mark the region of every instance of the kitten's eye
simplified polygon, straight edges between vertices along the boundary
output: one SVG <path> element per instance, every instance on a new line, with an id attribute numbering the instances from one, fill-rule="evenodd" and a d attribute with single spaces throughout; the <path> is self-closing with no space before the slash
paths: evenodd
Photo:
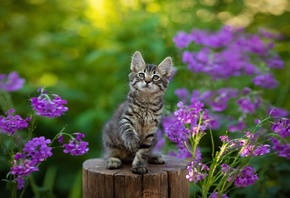
<path id="1" fill-rule="evenodd" d="M 144 73 L 140 73 L 138 74 L 139 78 L 144 79 L 145 78 L 145 74 Z"/>
<path id="2" fill-rule="evenodd" d="M 155 75 L 151 78 L 155 81 L 156 81 L 160 79 L 161 78 L 157 75 Z"/>

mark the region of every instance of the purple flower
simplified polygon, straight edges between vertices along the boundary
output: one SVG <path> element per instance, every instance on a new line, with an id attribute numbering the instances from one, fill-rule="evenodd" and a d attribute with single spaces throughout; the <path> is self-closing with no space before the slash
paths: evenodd
<path id="1" fill-rule="evenodd" d="M 284 37 L 280 34 L 271 32 L 263 28 L 260 28 L 259 30 L 259 34 L 265 38 L 271 39 L 275 39 L 279 40 L 283 38 Z"/>
<path id="2" fill-rule="evenodd" d="M 199 101 L 197 101 L 192 98 L 191 100 L 191 104 L 189 106 L 185 105 L 181 102 L 180 101 L 177 105 L 178 109 L 174 112 L 175 120 L 176 118 L 181 125 L 185 125 L 189 124 L 188 128 L 187 129 L 189 130 L 190 134 L 195 134 L 199 132 L 202 132 L 208 128 L 213 124 L 214 124 L 213 120 L 208 116 L 208 111 L 203 109 L 204 104 Z M 202 123 L 199 123 L 200 116 L 202 116 Z M 196 129 L 200 129 L 197 132 Z"/>
<path id="3" fill-rule="evenodd" d="M 212 100 L 210 99 L 215 96 L 215 92 L 213 91 L 208 90 L 203 92 L 198 91 L 200 90 L 194 89 L 196 90 L 193 90 L 191 98 L 191 101 L 200 101 L 205 103 L 206 104 L 210 105 Z"/>
<path id="4" fill-rule="evenodd" d="M 18 177 L 14 180 L 17 182 L 17 185 L 18 183 L 17 188 L 18 190 L 22 189 L 24 187 L 25 181 L 24 177 L 20 176 L 16 176 Z"/>
<path id="5" fill-rule="evenodd" d="M 49 139 L 44 139 L 46 138 L 42 136 L 40 137 L 36 137 L 26 143 L 23 149 L 23 150 L 27 156 L 31 157 L 31 160 L 35 162 L 36 164 L 41 162 L 45 160 L 47 158 L 53 155 L 52 154 L 51 150 L 53 149 L 47 145 L 51 143 L 51 140 Z"/>
<path id="6" fill-rule="evenodd" d="M 73 134 L 77 136 L 76 137 L 75 139 L 78 141 L 82 141 L 80 140 L 85 137 L 85 134 L 77 132 L 76 132 Z"/>
<path id="7" fill-rule="evenodd" d="M 218 31 L 215 33 L 211 33 L 209 32 L 196 29 L 192 30 L 192 31 L 189 35 L 192 41 L 198 44 L 214 48 L 220 48 L 225 46 L 229 44 L 233 38 L 234 29 L 232 27 L 228 26 L 223 26 L 220 31 Z"/>
<path id="8" fill-rule="evenodd" d="M 180 101 L 182 101 L 186 102 L 187 99 L 189 95 L 188 90 L 184 88 L 179 88 L 181 89 L 176 89 L 175 91 L 175 95 L 177 95 Z"/>
<path id="9" fill-rule="evenodd" d="M 201 92 L 197 90 L 193 90 L 193 92 L 191 100 L 194 101 L 200 101 L 206 104 L 207 105 L 211 106 L 211 110 L 215 112 L 221 112 L 227 109 L 228 103 L 230 99 L 235 98 L 236 98 L 238 94 L 238 90 L 233 88 L 223 88 L 213 91 L 208 90 L 201 93 Z"/>
<path id="10" fill-rule="evenodd" d="M 14 160 L 12 162 L 12 166 L 10 172 L 11 175 L 15 175 L 17 176 L 16 181 L 18 184 L 18 189 L 22 189 L 24 186 L 25 181 L 24 178 L 25 177 L 31 174 L 31 173 L 39 170 L 36 163 L 33 161 L 29 159 L 26 159 L 26 156 L 23 154 L 16 153 Z"/>
<path id="11" fill-rule="evenodd" d="M 278 156 L 288 159 L 290 159 L 290 144 L 288 143 L 283 143 L 283 142 L 278 140 L 274 138 L 271 139 L 273 145 L 272 148 L 278 155 Z"/>
<path id="12" fill-rule="evenodd" d="M 239 141 L 241 148 L 242 146 L 241 150 L 241 154 L 239 155 L 244 156 L 249 156 L 252 152 L 253 148 L 254 150 L 254 145 L 250 144 L 248 144 L 244 146 L 245 142 L 245 140 L 241 140 Z"/>
<path id="13" fill-rule="evenodd" d="M 268 153 L 270 153 L 270 145 L 266 144 L 262 145 L 264 144 L 260 145 L 254 150 L 253 155 L 255 156 L 264 155 Z"/>
<path id="14" fill-rule="evenodd" d="M 176 36 L 173 39 L 174 42 L 178 48 L 184 48 L 188 46 L 191 41 L 190 37 L 188 37 L 188 35 L 184 32 L 178 32 Z"/>
<path id="15" fill-rule="evenodd" d="M 13 116 L 12 114 L 16 111 L 13 109 L 9 109 L 5 114 L 8 116 L 6 117 L 0 116 L 0 128 L 2 132 L 7 134 L 14 135 L 17 130 L 21 130 L 28 127 L 28 122 L 31 121 L 31 118 L 29 117 L 25 119 L 21 118 L 21 116 L 17 115 Z"/>
<path id="16" fill-rule="evenodd" d="M 26 81 L 22 78 L 20 78 L 17 72 L 12 72 L 7 76 L 4 74 L 0 74 L 0 90 L 4 90 L 9 92 L 16 91 L 22 88 L 25 82 Z"/>
<path id="17" fill-rule="evenodd" d="M 195 109 L 191 109 L 190 107 L 186 106 L 181 102 L 180 101 L 177 105 L 179 109 L 174 112 L 174 114 L 177 120 L 182 124 L 187 124 L 196 123 L 198 120 L 199 115 L 198 113 L 200 112 L 196 112 Z"/>
<path id="18" fill-rule="evenodd" d="M 241 98 L 237 101 L 237 103 L 240 107 L 240 110 L 245 113 L 251 114 L 255 113 L 258 107 L 259 107 L 262 100 L 262 99 L 257 97 L 252 99 L 255 101 L 253 101 L 248 97 L 243 97 Z"/>
<path id="19" fill-rule="evenodd" d="M 267 55 L 267 53 L 269 49 L 267 45 L 262 41 L 259 35 L 251 35 L 248 39 L 248 47 L 249 51 L 255 54 L 257 54 L 261 56 L 262 57 L 266 55 Z"/>
<path id="20" fill-rule="evenodd" d="M 281 69 L 284 67 L 284 63 L 282 59 L 278 56 L 274 56 L 274 57 L 270 59 L 266 59 L 266 63 L 269 68 L 272 69 L 272 68 Z"/>
<path id="21" fill-rule="evenodd" d="M 218 112 L 225 111 L 223 110 L 227 109 L 228 101 L 232 98 L 236 98 L 238 93 L 239 92 L 235 89 L 231 88 L 222 88 L 218 90 L 217 90 L 215 94 L 216 96 L 212 102 L 209 104 L 212 106 L 212 110 Z"/>
<path id="22" fill-rule="evenodd" d="M 186 176 L 187 179 L 191 182 L 197 183 L 198 181 L 202 180 L 207 177 L 209 169 L 207 165 L 200 163 L 196 163 L 192 161 L 192 163 L 191 161 L 187 167 L 188 173 Z"/>
<path id="23" fill-rule="evenodd" d="M 246 88 L 243 88 L 242 93 L 243 95 L 247 95 L 251 93 L 252 90 L 248 87 L 244 87 Z"/>
<path id="24" fill-rule="evenodd" d="M 183 102 L 179 102 L 177 105 L 178 109 L 171 115 L 163 119 L 162 124 L 166 135 L 172 142 L 177 143 L 178 153 L 173 155 L 183 158 L 191 157 L 192 154 L 187 149 L 184 144 L 189 141 L 188 139 L 200 133 L 204 133 L 205 130 L 215 125 L 214 119 L 209 118 L 207 110 L 203 110 L 203 106 L 204 104 L 192 98 L 189 106 L 183 104 Z M 201 123 L 199 123 L 200 121 L 201 119 Z"/>
<path id="25" fill-rule="evenodd" d="M 215 192 L 211 194 L 209 198 L 227 198 L 229 197 L 225 194 L 219 195 L 219 193 L 217 192 Z"/>
<path id="26" fill-rule="evenodd" d="M 192 156 L 192 155 L 189 150 L 185 147 L 184 142 L 180 143 L 177 144 L 178 151 L 176 152 L 171 151 L 168 153 L 170 156 L 174 156 L 179 158 L 182 159 L 191 158 Z"/>
<path id="27" fill-rule="evenodd" d="M 251 34 L 247 33 L 242 29 L 238 29 L 226 26 L 218 31 L 212 32 L 194 29 L 191 33 L 179 32 L 177 34 L 174 38 L 175 45 L 179 48 L 187 48 L 191 42 L 197 45 L 201 45 L 197 52 L 184 51 L 182 61 L 187 64 L 187 68 L 195 73 L 204 73 L 215 79 L 225 79 L 234 76 L 240 76 L 244 75 L 249 76 L 260 74 L 262 68 L 258 68 L 261 63 L 268 66 L 268 68 L 277 68 L 279 69 L 283 67 L 283 62 L 278 55 L 279 54 L 273 52 L 274 43 L 270 42 L 264 42 L 263 38 L 258 34 Z M 274 36 L 272 39 L 276 39 Z"/>
<path id="28" fill-rule="evenodd" d="M 281 138 L 285 138 L 290 136 L 290 119 L 286 118 L 283 118 L 279 120 L 272 125 L 272 131 L 280 135 Z"/>
<path id="29" fill-rule="evenodd" d="M 245 123 L 244 122 L 240 120 L 239 122 L 238 120 L 238 123 L 234 125 L 234 124 L 229 125 L 228 128 L 229 132 L 232 132 L 241 131 L 247 127 Z"/>
<path id="30" fill-rule="evenodd" d="M 288 110 L 276 107 L 272 107 L 268 110 L 268 114 L 273 117 L 286 117 L 288 116 L 290 112 Z"/>
<path id="31" fill-rule="evenodd" d="M 76 138 L 71 139 L 68 144 L 64 144 L 63 146 L 64 150 L 64 153 L 69 153 L 73 156 L 77 156 L 82 155 L 88 152 L 89 148 L 87 147 L 89 143 L 81 140 L 84 136 L 84 134 L 80 133 L 76 132 L 78 133 L 74 133 L 75 136 L 76 134 Z"/>
<path id="32" fill-rule="evenodd" d="M 63 99 L 59 96 L 55 94 L 52 94 L 52 99 L 46 92 L 45 94 L 44 89 L 41 89 L 40 92 L 41 92 L 40 96 L 31 98 L 31 103 L 33 108 L 37 115 L 52 118 L 61 116 L 63 114 L 69 109 L 63 105 L 67 104 L 67 101 Z"/>
<path id="33" fill-rule="evenodd" d="M 220 140 L 225 143 L 225 142 L 229 142 L 229 137 L 226 135 L 221 135 L 223 136 L 219 136 Z"/>
<path id="34" fill-rule="evenodd" d="M 255 156 L 264 155 L 270 152 L 270 145 L 266 144 L 264 145 L 262 144 L 256 147 L 255 145 L 249 143 L 245 146 L 241 145 L 242 146 L 241 151 L 241 156 L 252 156 L 250 155 Z"/>
<path id="35" fill-rule="evenodd" d="M 221 164 L 221 171 L 225 174 L 229 174 L 234 170 L 227 164 Z"/>
<path id="36" fill-rule="evenodd" d="M 248 131 L 243 132 L 245 133 L 245 135 L 250 141 L 255 142 L 256 142 L 259 137 L 260 134 L 258 133 L 252 133 Z"/>
<path id="37" fill-rule="evenodd" d="M 241 170 L 240 171 L 237 176 L 234 180 L 234 185 L 239 188 L 241 188 L 246 187 L 255 183 L 255 181 L 259 179 L 257 175 L 256 173 L 255 175 L 255 169 L 250 166 L 246 166 Z"/>
<path id="38" fill-rule="evenodd" d="M 59 135 L 58 140 L 59 143 L 63 143 L 63 135 Z"/>
<path id="39" fill-rule="evenodd" d="M 184 125 L 177 121 L 177 120 L 174 115 L 172 117 L 172 115 L 169 117 L 165 117 L 163 120 L 162 124 L 165 131 L 165 133 L 170 140 L 171 141 L 175 143 L 182 142 L 189 137 L 189 133 L 187 129 L 186 129 Z"/>
<path id="40" fill-rule="evenodd" d="M 258 75 L 252 80 L 255 85 L 268 89 L 272 89 L 276 87 L 277 87 L 278 83 L 278 81 L 274 79 L 273 75 L 268 73 L 269 74 L 264 74 Z"/>

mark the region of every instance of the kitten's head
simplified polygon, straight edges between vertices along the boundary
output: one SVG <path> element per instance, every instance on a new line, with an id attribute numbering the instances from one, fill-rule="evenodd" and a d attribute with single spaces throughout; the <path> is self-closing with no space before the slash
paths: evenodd
<path id="1" fill-rule="evenodd" d="M 131 67 L 130 65 L 131 73 L 129 74 L 130 84 L 131 90 L 137 91 L 145 93 L 159 93 L 157 92 L 163 93 L 166 89 L 167 88 L 173 65 L 172 63 L 172 59 L 170 57 L 166 57 L 158 66 L 151 64 L 146 64 L 140 52 L 136 51 L 133 56 L 131 62 Z"/>

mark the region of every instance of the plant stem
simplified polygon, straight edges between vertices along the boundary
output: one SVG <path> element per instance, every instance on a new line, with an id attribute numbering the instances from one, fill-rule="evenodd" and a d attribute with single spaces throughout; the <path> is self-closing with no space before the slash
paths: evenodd
<path id="1" fill-rule="evenodd" d="M 12 186 L 10 190 L 11 190 L 10 193 L 11 198 L 16 198 L 17 196 L 17 185 L 14 183 L 10 185 L 12 185 Z M 11 183 L 11 180 L 10 181 Z"/>
<path id="2" fill-rule="evenodd" d="M 0 110 L 1 108 L 4 112 L 8 111 L 8 110 L 13 108 L 12 100 L 10 94 L 8 92 L 4 91 L 0 91 Z"/>
<path id="3" fill-rule="evenodd" d="M 36 198 L 40 198 L 40 195 L 38 190 L 38 186 L 37 186 L 33 176 L 31 174 L 28 178 L 32 188 L 32 190 Z"/>
<path id="4" fill-rule="evenodd" d="M 28 139 L 29 141 L 32 137 L 32 134 L 36 127 L 37 123 L 37 116 L 33 115 L 32 114 L 32 118 L 30 126 L 28 130 L 27 140 Z"/>
<path id="5" fill-rule="evenodd" d="M 1 135 L 0 138 L 0 143 L 3 147 L 9 157 L 10 152 L 8 148 L 3 141 Z"/>
<path id="6" fill-rule="evenodd" d="M 28 185 L 24 185 L 24 188 L 23 188 L 19 197 L 20 198 L 22 198 L 25 192 Z"/>

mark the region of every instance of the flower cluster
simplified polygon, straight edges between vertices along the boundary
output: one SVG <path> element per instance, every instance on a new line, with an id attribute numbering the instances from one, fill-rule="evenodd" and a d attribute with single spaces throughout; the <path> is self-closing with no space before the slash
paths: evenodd
<path id="1" fill-rule="evenodd" d="M 237 177 L 236 177 L 234 181 L 234 185 L 239 188 L 246 187 L 255 183 L 255 181 L 259 179 L 257 175 L 255 172 L 254 168 L 250 166 L 246 166 L 241 170 L 239 172 Z"/>
<path id="2" fill-rule="evenodd" d="M 252 80 L 255 85 L 265 88 L 270 89 L 272 89 L 278 86 L 278 82 L 274 77 L 272 74 L 266 73 L 268 74 L 260 74 L 254 77 L 253 80 Z"/>
<path id="3" fill-rule="evenodd" d="M 251 90 L 248 86 L 256 88 L 255 86 L 267 89 L 272 89 L 278 86 L 278 82 L 271 71 L 274 69 L 283 69 L 283 62 L 279 56 L 274 50 L 274 45 L 272 41 L 280 38 L 278 35 L 262 30 L 257 34 L 250 34 L 241 29 L 225 26 L 218 31 L 212 32 L 194 29 L 191 33 L 179 32 L 173 39 L 177 47 L 183 50 L 182 58 L 182 62 L 186 64 L 188 69 L 195 74 L 200 73 L 211 80 L 217 80 L 221 84 L 222 80 L 228 80 L 225 84 L 227 87 L 220 88 L 216 85 L 217 89 L 206 89 L 204 85 L 202 91 L 198 89 L 193 90 L 191 97 L 187 90 L 183 88 L 176 90 L 176 94 L 182 102 L 186 101 L 190 97 L 202 102 L 216 115 L 212 115 L 218 124 L 216 126 L 222 126 L 218 123 L 228 123 L 228 127 L 230 132 L 242 131 L 247 128 L 245 121 L 248 116 L 254 114 L 262 108 L 266 108 L 265 103 L 259 92 Z M 234 82 L 234 79 L 239 77 L 243 77 L 239 84 L 228 82 L 230 80 Z M 233 115 L 233 117 L 229 116 L 219 115 L 229 110 Z M 194 44 L 196 50 L 199 46 L 199 51 L 191 51 L 190 44 Z M 235 108 L 228 109 L 229 104 L 236 104 Z M 290 113 L 286 111 L 283 116 L 287 116 Z"/>
<path id="4" fill-rule="evenodd" d="M 290 119 L 288 118 L 282 118 L 277 121 L 273 123 L 272 127 L 272 131 L 279 136 L 273 137 L 271 138 L 273 146 L 272 147 L 273 150 L 281 157 L 288 159 L 290 159 L 290 143 L 289 139 L 290 135 Z"/>
<path id="5" fill-rule="evenodd" d="M 177 144 L 178 152 L 173 154 L 191 161 L 187 168 L 188 172 L 186 178 L 200 189 L 202 197 L 228 197 L 224 193 L 230 191 L 233 185 L 237 188 L 243 188 L 255 183 L 259 178 L 251 164 L 253 158 L 259 160 L 259 156 L 274 152 L 279 156 L 290 160 L 290 145 L 289 141 L 290 131 L 290 121 L 286 118 L 289 114 L 288 110 L 276 107 L 272 105 L 262 97 L 264 89 L 275 89 L 279 84 L 274 75 L 273 69 L 283 69 L 283 62 L 279 56 L 274 50 L 274 45 L 272 41 L 280 38 L 279 36 L 262 30 L 257 34 L 251 34 L 242 29 L 238 29 L 226 26 L 215 32 L 194 29 L 191 33 L 181 32 L 177 33 L 173 40 L 182 53 L 182 61 L 196 77 L 193 84 L 191 78 L 187 84 L 191 87 L 175 89 L 175 93 L 179 99 L 177 110 L 165 117 L 162 123 L 163 130 L 170 141 Z M 210 134 L 212 150 L 210 163 L 205 162 L 210 166 L 205 165 L 201 157 L 201 150 L 207 153 L 208 149 L 202 149 L 200 145 L 200 139 L 208 133 Z M 269 124 L 263 123 L 274 119 L 273 128 L 269 131 Z M 215 141 L 214 137 L 220 137 L 221 142 Z M 221 135 L 225 130 L 226 134 Z M 221 149 L 216 152 L 216 148 Z M 206 159 L 210 158 L 208 154 Z"/>
<path id="6" fill-rule="evenodd" d="M 16 131 L 21 130 L 28 127 L 28 122 L 32 120 L 31 119 L 30 117 L 24 119 L 19 115 L 12 116 L 15 111 L 14 109 L 10 109 L 4 114 L 8 115 L 5 117 L 0 115 L 0 132 L 6 133 L 7 134 L 14 135 Z"/>
<path id="7" fill-rule="evenodd" d="M 247 131 L 245 134 L 246 138 L 231 139 L 231 138 L 226 135 L 224 135 L 220 136 L 221 141 L 227 145 L 226 150 L 228 152 L 235 151 L 239 151 L 241 157 L 254 156 L 259 156 L 264 155 L 270 153 L 270 146 L 269 144 L 265 144 L 259 143 L 258 139 L 263 137 L 261 136 L 263 135 L 256 134 L 258 133 L 253 134 Z"/>
<path id="8" fill-rule="evenodd" d="M 50 98 L 50 96 L 42 87 L 40 90 L 39 88 L 40 94 L 38 97 L 32 97 L 31 100 L 32 106 L 37 115 L 51 118 L 58 117 L 65 113 L 64 112 L 68 111 L 68 108 L 63 105 L 67 104 L 67 101 L 63 99 L 59 96 L 55 94 L 52 94 Z"/>
<path id="9" fill-rule="evenodd" d="M 234 185 L 239 188 L 246 187 L 255 183 L 255 181 L 259 179 L 256 173 L 254 168 L 250 166 L 246 166 L 241 169 L 239 168 L 232 168 L 227 164 L 222 164 L 221 167 L 222 172 L 226 175 L 228 176 L 227 182 L 234 182 Z"/>
<path id="10" fill-rule="evenodd" d="M 230 99 L 235 98 L 238 96 L 238 90 L 233 88 L 227 87 L 229 88 L 222 88 L 214 91 L 206 90 L 208 91 L 201 92 L 198 90 L 193 90 L 192 97 L 191 95 L 192 99 L 191 100 L 195 99 L 203 102 L 210 107 L 211 107 L 211 110 L 215 112 L 221 112 L 227 109 L 228 107 L 228 103 Z"/>
<path id="11" fill-rule="evenodd" d="M 215 79 L 223 79 L 235 76 L 247 75 L 248 76 L 254 76 L 253 82 L 255 85 L 267 88 L 273 88 L 277 86 L 277 82 L 268 70 L 274 68 L 283 69 L 283 62 L 273 50 L 274 45 L 269 41 L 264 43 L 264 40 L 277 39 L 277 35 L 269 36 L 265 36 L 265 34 L 251 34 L 247 33 L 242 29 L 236 29 L 232 27 L 226 26 L 216 32 L 210 32 L 194 29 L 191 33 L 180 32 L 175 36 L 173 40 L 178 48 L 184 49 L 189 47 L 189 43 L 193 43 L 202 47 L 198 52 L 183 51 L 182 60 L 188 67 L 188 69 L 196 73 L 204 73 Z M 267 68 L 262 68 L 258 65 L 267 65 Z"/>
<path id="12" fill-rule="evenodd" d="M 203 180 L 208 175 L 209 167 L 206 165 L 199 162 L 200 163 L 197 163 L 193 161 L 191 161 L 187 167 L 188 174 L 186 176 L 187 179 L 191 182 L 197 183 L 198 182 L 201 180 Z"/>
<path id="13" fill-rule="evenodd" d="M 18 185 L 17 187 L 18 189 L 22 189 L 24 187 L 25 181 L 25 177 L 29 176 L 31 173 L 39 170 L 34 161 L 25 158 L 25 155 L 18 153 L 15 156 L 13 161 L 12 162 L 12 166 L 10 172 L 11 175 L 15 175 L 17 176 L 15 180 L 16 181 Z"/>
<path id="14" fill-rule="evenodd" d="M 7 75 L 3 74 L 0 74 L 0 90 L 4 90 L 8 92 L 16 91 L 22 88 L 25 82 L 26 81 L 22 78 L 20 78 L 17 72 L 11 72 L 11 73 Z"/>
<path id="15" fill-rule="evenodd" d="M 249 97 L 241 97 L 237 102 L 237 103 L 240 107 L 240 110 L 245 113 L 247 114 L 251 114 L 255 113 L 261 103 L 262 99 L 258 97 L 256 97 L 253 99 L 252 99 Z"/>
<path id="16" fill-rule="evenodd" d="M 42 136 L 40 137 L 36 137 L 28 141 L 25 145 L 23 149 L 23 151 L 25 155 L 30 157 L 32 161 L 34 161 L 36 164 L 41 162 L 48 158 L 48 157 L 52 156 L 52 148 L 47 145 L 51 143 L 51 140 L 49 139 L 44 139 L 46 138 Z"/>
<path id="17" fill-rule="evenodd" d="M 288 159 L 290 159 L 290 144 L 289 142 L 285 142 L 281 140 L 275 139 L 277 138 L 272 138 L 272 145 L 273 143 L 272 149 L 275 150 L 278 155 L 278 156 Z"/>
<path id="18" fill-rule="evenodd" d="M 215 192 L 211 194 L 209 198 L 227 198 L 229 197 L 225 194 L 219 195 L 219 193 L 217 192 Z"/>
<path id="19" fill-rule="evenodd" d="M 56 138 L 59 137 L 59 142 L 63 137 L 63 135 L 70 137 L 69 144 L 63 144 L 64 153 L 68 153 L 73 156 L 82 155 L 88 152 L 88 142 L 83 141 L 84 135 L 83 133 L 74 133 L 73 136 L 62 131 L 58 134 L 57 134 L 53 140 L 48 139 L 43 136 L 31 138 L 33 132 L 36 127 L 33 119 L 37 116 L 34 116 L 28 117 L 24 119 L 19 115 L 12 115 L 16 112 L 14 109 L 10 109 L 5 113 L 7 117 L 0 115 L 0 135 L 4 136 L 0 138 L 0 142 L 9 158 L 8 161 L 11 160 L 11 164 L 10 171 L 7 175 L 8 180 L 13 181 L 17 183 L 17 189 L 15 186 L 14 190 L 20 189 L 24 188 L 26 179 L 34 172 L 39 171 L 39 165 L 53 155 L 52 151 L 54 147 L 51 146 Z M 60 116 L 69 109 L 63 105 L 68 102 L 56 94 L 48 95 L 44 89 L 40 89 L 41 93 L 39 97 L 33 97 L 31 100 L 31 104 L 37 115 L 38 116 L 43 116 L 51 118 Z M 20 78 L 16 72 L 12 72 L 7 78 L 9 79 L 5 81 L 6 75 L 0 75 L 0 90 L 3 89 L 6 91 L 15 91 L 23 85 L 24 80 Z M 16 132 L 24 129 L 28 130 L 27 140 L 23 139 L 23 136 Z"/>
<path id="20" fill-rule="evenodd" d="M 199 133 L 203 134 L 206 129 L 213 127 L 215 123 L 213 119 L 209 118 L 208 112 L 202 108 L 204 104 L 198 101 L 192 100 L 190 105 L 184 105 L 182 101 L 177 104 L 178 109 L 171 116 L 165 117 L 162 123 L 165 133 L 169 139 L 173 142 L 177 143 L 178 149 L 178 156 L 184 158 L 190 157 L 191 155 L 187 148 L 185 147 L 184 142 L 188 142 L 188 139 L 195 136 Z"/>
<path id="21" fill-rule="evenodd" d="M 290 137 L 290 119 L 288 118 L 281 118 L 283 119 L 279 119 L 277 122 L 273 123 L 272 127 L 272 131 L 276 133 L 282 138 Z"/>
<path id="22" fill-rule="evenodd" d="M 89 148 L 86 146 L 88 146 L 88 142 L 83 141 L 82 138 L 86 137 L 85 136 L 83 133 L 75 132 L 76 133 L 72 133 L 77 137 L 71 139 L 68 144 L 63 144 L 64 152 L 65 153 L 69 153 L 73 156 L 77 156 L 82 155 L 88 152 Z M 61 134 L 58 139 L 59 142 L 62 143 L 63 143 L 63 137 Z"/>
<path id="23" fill-rule="evenodd" d="M 217 128 L 222 125 L 219 123 L 227 123 L 228 130 L 231 132 L 242 131 L 247 128 L 246 121 L 247 116 L 254 114 L 259 110 L 266 107 L 266 103 L 261 96 L 260 92 L 256 92 L 250 88 L 246 87 L 240 90 L 233 88 L 228 87 L 226 88 L 222 88 L 215 90 L 207 90 L 202 92 L 196 89 L 192 90 L 192 95 L 190 95 L 186 89 L 182 88 L 175 91 L 175 93 L 178 97 L 181 102 L 187 102 L 189 97 L 191 101 L 194 100 L 200 101 L 210 110 L 211 116 L 215 120 L 215 124 L 213 127 Z M 286 116 L 290 113 L 287 110 L 280 108 L 269 106 L 268 111 L 272 114 L 271 116 Z M 222 114 L 229 113 L 226 111 L 235 112 L 231 118 L 229 114 L 225 116 Z M 232 105 L 229 109 L 229 103 Z M 237 121 L 233 121 L 234 118 Z M 232 106 L 235 105 L 235 108 Z"/>
<path id="24" fill-rule="evenodd" d="M 24 186 L 25 180 L 24 178 L 28 176 L 33 172 L 39 170 L 38 165 L 49 157 L 53 155 L 52 154 L 51 150 L 53 149 L 49 146 L 47 145 L 51 143 L 51 139 L 45 139 L 45 137 L 41 136 L 42 137 L 37 137 L 30 140 L 25 144 L 23 149 L 23 153 L 17 153 L 14 158 L 11 169 L 10 174 L 12 175 L 16 175 L 17 177 L 18 189 L 22 189 Z"/>

